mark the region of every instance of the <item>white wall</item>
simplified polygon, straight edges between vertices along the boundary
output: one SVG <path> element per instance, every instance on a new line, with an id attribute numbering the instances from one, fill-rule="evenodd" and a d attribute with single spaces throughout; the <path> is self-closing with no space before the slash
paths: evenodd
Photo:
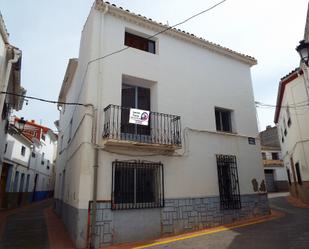
<path id="1" fill-rule="evenodd" d="M 256 145 L 248 145 L 248 137 L 258 137 L 258 133 L 253 93 L 251 82 L 250 66 L 240 61 L 170 36 L 163 33 L 157 37 L 157 53 L 153 54 L 131 48 L 126 51 L 91 64 L 85 78 L 85 86 L 81 88 L 83 72 L 89 58 L 97 58 L 124 47 L 124 33 L 126 28 L 150 35 L 154 35 L 153 31 L 110 15 L 101 15 L 97 10 L 92 10 L 82 33 L 79 62 L 75 76 L 67 97 L 67 101 L 86 101 L 82 103 L 93 103 L 98 109 L 97 117 L 98 119 L 96 136 L 99 144 L 103 146 L 102 134 L 104 119 L 103 109 L 110 104 L 121 104 L 121 89 L 123 76 L 127 75 L 143 79 L 145 83 L 151 90 L 151 109 L 162 113 L 181 115 L 182 128 L 189 128 L 203 130 L 203 132 L 189 132 L 186 146 L 190 149 L 187 156 L 155 156 L 147 157 L 135 151 L 130 151 L 136 156 L 124 156 L 101 151 L 99 163 L 99 184 L 98 199 L 110 200 L 111 190 L 111 162 L 116 159 L 135 159 L 157 161 L 163 162 L 164 168 L 165 194 L 166 198 L 203 196 L 218 195 L 217 173 L 215 154 L 236 155 L 237 159 L 241 195 L 254 193 L 251 182 L 254 177 L 259 183 L 264 179 L 259 140 Z M 79 112 L 73 112 L 74 107 L 66 107 L 65 113 L 60 113 L 60 136 L 67 137 L 69 121 L 73 115 L 73 132 L 78 131 L 67 149 L 62 150 L 57 159 L 57 174 L 56 193 L 55 197 L 60 199 L 62 185 L 59 177 L 65 168 L 65 190 L 64 201 L 76 207 L 83 208 L 88 208 L 88 202 L 92 197 L 93 158 L 94 154 L 91 143 L 91 116 L 80 122 L 87 108 L 76 108 Z M 214 107 L 220 107 L 233 110 L 233 124 L 235 136 L 216 133 Z M 82 90 L 81 96 L 78 100 L 78 92 Z"/>
<path id="2" fill-rule="evenodd" d="M 278 121 L 278 132 L 284 161 L 284 165 L 290 168 L 291 176 L 292 174 L 291 163 L 290 158 L 292 157 L 295 165 L 297 162 L 300 164 L 301 174 L 303 181 L 309 181 L 309 114 L 308 116 L 309 106 L 305 104 L 309 102 L 306 92 L 305 88 L 303 75 L 302 75 L 287 84 L 285 89 L 283 98 L 282 102 L 282 106 L 292 106 L 290 109 L 291 122 L 291 126 L 289 128 L 286 124 L 287 133 L 286 137 L 282 132 L 281 134 L 281 128 L 284 132 L 285 127 L 283 122 L 285 118 L 286 123 L 288 119 L 287 116 L 286 108 L 281 108 L 281 109 Z M 282 135 L 284 139 L 284 142 L 282 142 Z M 294 181 L 293 176 L 290 180 Z"/>

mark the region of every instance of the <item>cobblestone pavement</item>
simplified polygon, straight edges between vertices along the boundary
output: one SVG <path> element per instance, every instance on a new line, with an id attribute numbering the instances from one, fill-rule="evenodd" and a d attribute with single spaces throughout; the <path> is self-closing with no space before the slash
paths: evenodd
<path id="1" fill-rule="evenodd" d="M 163 248 L 192 249 L 249 249 L 298 249 L 309 249 L 309 209 L 303 208 L 296 208 L 286 201 L 286 197 L 278 197 L 269 199 L 272 208 L 283 212 L 286 214 L 284 217 L 258 224 L 229 230 L 216 233 L 170 243 L 147 248 L 159 249 Z"/>

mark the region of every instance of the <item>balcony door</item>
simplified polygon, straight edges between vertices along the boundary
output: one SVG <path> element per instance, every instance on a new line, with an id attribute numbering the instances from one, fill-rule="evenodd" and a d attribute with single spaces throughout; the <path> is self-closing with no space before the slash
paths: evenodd
<path id="1" fill-rule="evenodd" d="M 150 89 L 142 87 L 124 84 L 122 84 L 122 102 L 121 104 L 123 108 L 121 114 L 121 132 L 127 139 L 138 140 L 148 140 L 146 139 L 150 134 L 150 123 L 149 121 L 148 126 L 132 124 L 129 123 L 129 118 L 130 108 L 134 108 L 144 110 L 150 111 Z"/>

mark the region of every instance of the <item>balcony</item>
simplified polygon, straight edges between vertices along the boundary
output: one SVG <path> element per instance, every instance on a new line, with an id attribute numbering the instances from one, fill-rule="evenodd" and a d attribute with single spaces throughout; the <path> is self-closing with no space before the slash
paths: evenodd
<path id="1" fill-rule="evenodd" d="M 181 125 L 180 116 L 173 115 L 155 112 L 149 112 L 148 126 L 129 123 L 130 108 L 109 104 L 104 110 L 104 124 L 103 137 L 105 145 L 132 147 L 138 147 L 143 149 L 147 148 L 165 150 L 175 150 L 181 148 Z"/>

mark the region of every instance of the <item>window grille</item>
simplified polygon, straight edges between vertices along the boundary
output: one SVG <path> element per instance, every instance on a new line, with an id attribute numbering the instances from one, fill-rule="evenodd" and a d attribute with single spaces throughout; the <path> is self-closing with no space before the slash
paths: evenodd
<path id="1" fill-rule="evenodd" d="M 238 174 L 237 169 L 236 156 L 230 155 L 216 155 L 217 162 L 218 178 L 219 185 L 220 199 L 220 203 L 221 209 L 241 209 L 241 203 L 239 187 Z"/>
<path id="2" fill-rule="evenodd" d="M 123 209 L 154 208 L 164 207 L 164 194 L 163 171 L 163 163 L 136 161 L 116 161 L 113 162 L 112 168 L 112 192 L 111 197 L 112 203 L 111 208 L 116 210 Z"/>

